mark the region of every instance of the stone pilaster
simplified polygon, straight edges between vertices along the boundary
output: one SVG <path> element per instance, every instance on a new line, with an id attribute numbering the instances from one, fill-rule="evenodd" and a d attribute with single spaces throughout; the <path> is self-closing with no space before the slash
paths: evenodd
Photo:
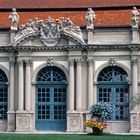
<path id="1" fill-rule="evenodd" d="M 137 98 L 138 95 L 139 97 L 138 92 L 138 66 L 137 61 L 138 63 L 137 56 L 132 56 L 131 60 L 132 64 L 132 69 L 131 67 L 132 73 L 132 97 L 136 97 L 134 98 L 133 99 Z M 131 118 L 130 116 L 131 122 L 131 127 L 130 132 L 135 133 L 140 133 L 140 113 L 137 102 L 135 105 L 135 100 L 133 101 L 134 103 L 134 105 L 131 110 Z"/>
<path id="2" fill-rule="evenodd" d="M 12 111 L 14 110 L 14 91 L 15 93 L 14 88 L 14 77 L 15 79 L 14 69 L 15 59 L 14 58 L 10 58 L 9 62 L 10 66 L 10 92 L 9 96 L 10 100 L 9 98 L 10 103 L 9 106 L 9 110 Z"/>
<path id="3" fill-rule="evenodd" d="M 137 61 L 138 63 L 137 56 L 132 56 L 131 60 L 132 66 L 131 70 L 132 68 L 132 97 L 137 96 L 138 92 L 138 67 L 137 63 L 138 65 Z M 137 110 L 137 104 L 133 109 L 133 110 Z"/>
<path id="4" fill-rule="evenodd" d="M 30 68 L 31 63 L 30 58 L 26 57 L 22 58 L 18 58 L 17 63 L 18 61 L 18 110 L 16 112 L 16 131 L 19 132 L 29 132 L 33 130 L 33 121 L 32 123 L 33 117 L 33 112 L 31 110 L 31 102 L 30 104 L 31 96 L 31 66 Z M 24 86 L 25 84 L 25 99 L 24 96 Z M 23 63 L 25 63 L 25 72 L 23 67 L 24 66 Z M 25 75 L 25 80 L 24 79 L 24 73 Z M 24 81 L 26 82 L 24 84 Z M 25 111 L 24 109 L 25 106 Z"/>
<path id="5" fill-rule="evenodd" d="M 18 57 L 17 63 L 18 61 L 18 111 L 23 111 L 24 109 L 24 78 L 23 63 L 23 59 L 19 58 Z"/>
<path id="6" fill-rule="evenodd" d="M 78 59 L 76 59 L 76 110 L 81 110 L 82 108 L 82 97 L 81 84 L 82 80 L 81 82 L 81 75 L 82 77 L 81 73 L 82 75 L 81 66 L 82 59 L 80 58 Z"/>
<path id="7" fill-rule="evenodd" d="M 25 61 L 26 66 L 25 67 L 25 109 L 26 111 L 30 111 L 31 109 L 31 101 L 30 103 L 31 99 L 31 59 L 30 58 L 26 58 Z"/>
<path id="8" fill-rule="evenodd" d="M 15 61 L 14 57 L 10 57 L 9 60 L 10 74 L 10 82 L 9 97 L 9 108 L 7 113 L 8 115 L 7 127 L 7 131 L 15 131 L 15 114 L 14 99 L 15 99 L 14 96 L 15 98 L 14 91 L 15 93 L 14 82 L 14 77 L 15 79 L 14 71 L 14 67 Z"/>
<path id="9" fill-rule="evenodd" d="M 74 59 L 69 59 L 69 87 L 68 102 L 68 110 L 70 111 L 74 111 L 74 104 L 75 104 L 74 102 L 75 98 L 74 100 L 75 95 L 74 97 L 75 90 L 75 86 L 73 85 L 75 85 L 74 74 Z"/>
<path id="10" fill-rule="evenodd" d="M 92 104 L 93 106 L 94 101 L 94 97 L 93 88 L 93 64 L 94 60 L 92 58 L 88 58 L 87 60 L 88 64 L 88 88 L 87 86 L 88 90 L 88 109 Z"/>

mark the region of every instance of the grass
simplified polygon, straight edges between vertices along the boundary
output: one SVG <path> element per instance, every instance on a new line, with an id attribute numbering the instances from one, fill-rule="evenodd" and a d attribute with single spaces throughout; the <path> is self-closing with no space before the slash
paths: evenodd
<path id="1" fill-rule="evenodd" d="M 0 136 L 0 140 L 140 140 L 140 136 L 131 135 L 131 136 L 114 135 L 109 135 L 105 134 L 100 136 L 90 135 L 88 135 L 84 134 L 86 135 L 74 134 L 76 135 L 72 134 L 5 134 L 1 133 Z"/>

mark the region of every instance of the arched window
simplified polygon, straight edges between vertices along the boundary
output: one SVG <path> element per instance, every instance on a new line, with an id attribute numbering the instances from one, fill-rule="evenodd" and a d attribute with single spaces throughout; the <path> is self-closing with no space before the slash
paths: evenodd
<path id="1" fill-rule="evenodd" d="M 7 106 L 8 102 L 7 104 L 8 92 L 8 88 L 6 82 L 8 82 L 8 80 L 6 75 L 0 68 L 0 120 L 7 119 Z"/>
<path id="2" fill-rule="evenodd" d="M 44 82 L 48 83 L 46 82 L 50 83 L 48 82 L 52 82 L 55 83 L 53 82 L 57 83 L 57 82 L 61 83 L 62 81 L 62 83 L 66 82 L 66 77 L 64 73 L 61 69 L 54 67 L 49 68 L 51 67 L 46 67 L 42 69 L 39 73 L 37 77 L 37 81 L 38 83 L 42 82 L 40 83 Z"/>
<path id="3" fill-rule="evenodd" d="M 36 129 L 41 130 L 66 130 L 66 77 L 63 71 L 60 69 L 56 67 L 45 67 L 39 72 L 37 77 L 36 94 Z"/>
<path id="4" fill-rule="evenodd" d="M 114 120 L 128 120 L 129 118 L 129 87 L 127 82 L 128 80 L 128 76 L 126 72 L 121 68 L 117 66 L 111 66 L 104 68 L 99 74 L 98 78 L 98 82 L 97 89 L 98 89 L 97 96 L 98 102 L 106 102 L 111 103 L 114 108 L 113 114 L 111 119 Z"/>

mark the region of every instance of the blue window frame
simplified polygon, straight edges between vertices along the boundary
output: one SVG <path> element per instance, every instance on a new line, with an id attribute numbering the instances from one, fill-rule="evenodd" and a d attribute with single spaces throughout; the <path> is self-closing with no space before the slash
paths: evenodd
<path id="1" fill-rule="evenodd" d="M 66 77 L 63 71 L 60 69 L 56 67 L 44 67 L 39 73 L 37 77 L 36 94 L 36 129 L 41 130 L 65 130 L 66 128 Z"/>
<path id="2" fill-rule="evenodd" d="M 8 82 L 6 74 L 1 70 L 0 71 L 0 120 L 7 119 L 7 107 L 8 101 L 7 103 L 8 97 L 8 85 L 7 87 L 6 82 Z"/>
<path id="3" fill-rule="evenodd" d="M 128 120 L 129 118 L 129 87 L 127 82 L 128 78 L 128 76 L 126 72 L 121 68 L 116 66 L 110 66 L 106 68 L 105 68 L 99 73 L 98 80 L 98 84 L 97 88 L 98 90 L 97 95 L 97 101 L 100 102 L 102 101 L 105 102 L 111 103 L 114 108 L 114 109 L 111 120 Z"/>

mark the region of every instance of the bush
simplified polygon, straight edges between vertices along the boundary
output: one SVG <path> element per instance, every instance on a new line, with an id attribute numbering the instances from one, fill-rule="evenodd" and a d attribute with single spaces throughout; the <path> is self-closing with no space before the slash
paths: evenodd
<path id="1" fill-rule="evenodd" d="M 110 119 L 112 115 L 112 111 L 113 111 L 111 104 L 103 102 L 100 102 L 96 103 L 97 104 L 91 106 L 89 109 L 91 115 L 91 119 L 92 118 L 96 117 L 97 118 L 101 121 L 103 121 L 107 119 Z"/>

